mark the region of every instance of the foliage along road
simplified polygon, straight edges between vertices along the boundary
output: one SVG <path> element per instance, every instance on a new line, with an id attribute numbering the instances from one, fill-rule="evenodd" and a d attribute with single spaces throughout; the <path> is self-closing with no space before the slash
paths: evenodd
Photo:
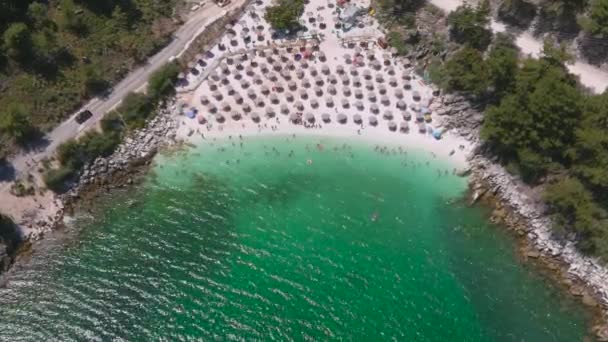
<path id="1" fill-rule="evenodd" d="M 230 4 L 222 9 L 210 1 L 199 9 L 174 33 L 172 41 L 163 49 L 147 60 L 146 64 L 133 71 L 125 78 L 113 87 L 112 91 L 106 98 L 95 98 L 44 137 L 48 142 L 44 149 L 18 154 L 10 160 L 18 178 L 35 171 L 39 162 L 44 159 L 52 156 L 59 145 L 68 140 L 76 137 L 83 131 L 95 126 L 105 114 L 119 104 L 129 92 L 136 91 L 145 86 L 150 75 L 172 58 L 180 55 L 189 45 L 193 39 L 202 32 L 204 28 L 220 16 L 224 15 L 230 10 L 242 4 L 244 0 L 235 0 Z M 86 109 L 93 113 L 92 117 L 82 124 L 78 124 L 74 119 L 76 113 Z M 8 181 L 0 184 L 0 189 L 5 190 L 11 185 Z"/>

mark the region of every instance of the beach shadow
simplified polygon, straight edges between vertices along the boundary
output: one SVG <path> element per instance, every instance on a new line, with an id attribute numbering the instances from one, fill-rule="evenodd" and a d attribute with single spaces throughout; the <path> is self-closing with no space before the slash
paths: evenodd
<path id="1" fill-rule="evenodd" d="M 0 182 L 9 182 L 15 180 L 16 176 L 15 168 L 14 167 L 11 163 L 4 159 L 0 159 Z"/>
<path id="2" fill-rule="evenodd" d="M 42 151 L 49 146 L 51 142 L 46 135 L 41 132 L 36 132 L 25 142 L 21 144 L 22 148 L 27 152 L 38 152 Z"/>

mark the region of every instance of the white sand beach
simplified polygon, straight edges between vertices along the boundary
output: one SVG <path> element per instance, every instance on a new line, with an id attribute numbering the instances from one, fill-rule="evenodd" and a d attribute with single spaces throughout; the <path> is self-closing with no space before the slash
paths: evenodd
<path id="1" fill-rule="evenodd" d="M 262 16 L 270 0 L 255 2 L 236 24 L 228 27 L 225 36 L 207 53 L 202 53 L 194 71 L 188 74 L 186 82 L 178 90 L 179 95 L 175 111 L 179 116 L 178 137 L 194 143 L 206 139 L 236 136 L 309 134 L 364 139 L 380 144 L 397 145 L 416 150 L 423 150 L 448 159 L 458 168 L 467 167 L 466 157 L 473 145 L 460 136 L 443 130 L 439 116 L 433 112 L 441 106 L 440 99 L 434 95 L 433 89 L 415 74 L 406 59 L 398 58 L 378 43 L 378 38 L 385 37 L 376 20 L 366 12 L 371 3 L 361 0 L 352 2 L 359 10 L 360 15 L 352 22 L 354 26 L 347 31 L 336 26 L 340 16 L 354 10 L 330 5 L 334 1 L 312 0 L 307 4 L 301 22 L 307 26 L 306 33 L 295 39 L 271 39 L 272 30 Z M 190 117 L 183 115 L 190 111 Z"/>

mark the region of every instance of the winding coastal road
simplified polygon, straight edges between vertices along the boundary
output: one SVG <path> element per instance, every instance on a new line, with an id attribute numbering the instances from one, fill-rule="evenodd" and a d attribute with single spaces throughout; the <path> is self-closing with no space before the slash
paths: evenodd
<path id="1" fill-rule="evenodd" d="M 173 58 L 179 56 L 204 29 L 208 25 L 232 9 L 242 4 L 245 0 L 235 0 L 223 9 L 209 1 L 189 17 L 187 21 L 174 33 L 172 41 L 168 45 L 155 55 L 148 59 L 147 63 L 128 74 L 122 81 L 115 85 L 111 93 L 105 98 L 95 98 L 80 109 L 67 120 L 54 129 L 45 137 L 49 143 L 44 149 L 16 155 L 10 161 L 18 178 L 35 170 L 37 163 L 44 159 L 52 156 L 58 146 L 69 139 L 77 137 L 81 132 L 95 126 L 105 114 L 119 104 L 129 92 L 136 91 L 145 86 L 150 75 L 159 68 Z M 86 109 L 90 110 L 94 115 L 81 125 L 74 120 L 74 116 L 79 112 Z M 9 182 L 0 183 L 0 189 L 5 190 L 10 186 Z"/>

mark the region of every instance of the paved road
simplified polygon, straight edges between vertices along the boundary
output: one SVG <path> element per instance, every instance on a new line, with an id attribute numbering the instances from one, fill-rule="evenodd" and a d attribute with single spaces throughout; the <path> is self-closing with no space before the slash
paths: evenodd
<path id="1" fill-rule="evenodd" d="M 178 56 L 203 29 L 207 25 L 231 9 L 241 4 L 245 0 L 234 0 L 231 4 L 223 8 L 218 7 L 210 1 L 195 13 L 174 33 L 173 38 L 169 45 L 148 60 L 145 65 L 135 70 L 113 88 L 112 93 L 105 99 L 96 98 L 92 100 L 77 112 L 88 108 L 94 115 L 81 126 L 74 121 L 74 115 L 50 132 L 46 137 L 50 143 L 44 150 L 32 152 L 25 154 L 19 154 L 10 160 L 18 176 L 27 174 L 35 169 L 37 163 L 41 160 L 52 156 L 58 145 L 76 136 L 81 132 L 97 124 L 106 113 L 120 103 L 129 92 L 136 91 L 144 86 L 151 73 L 166 63 L 173 57 Z M 8 186 L 6 182 L 0 189 Z"/>

